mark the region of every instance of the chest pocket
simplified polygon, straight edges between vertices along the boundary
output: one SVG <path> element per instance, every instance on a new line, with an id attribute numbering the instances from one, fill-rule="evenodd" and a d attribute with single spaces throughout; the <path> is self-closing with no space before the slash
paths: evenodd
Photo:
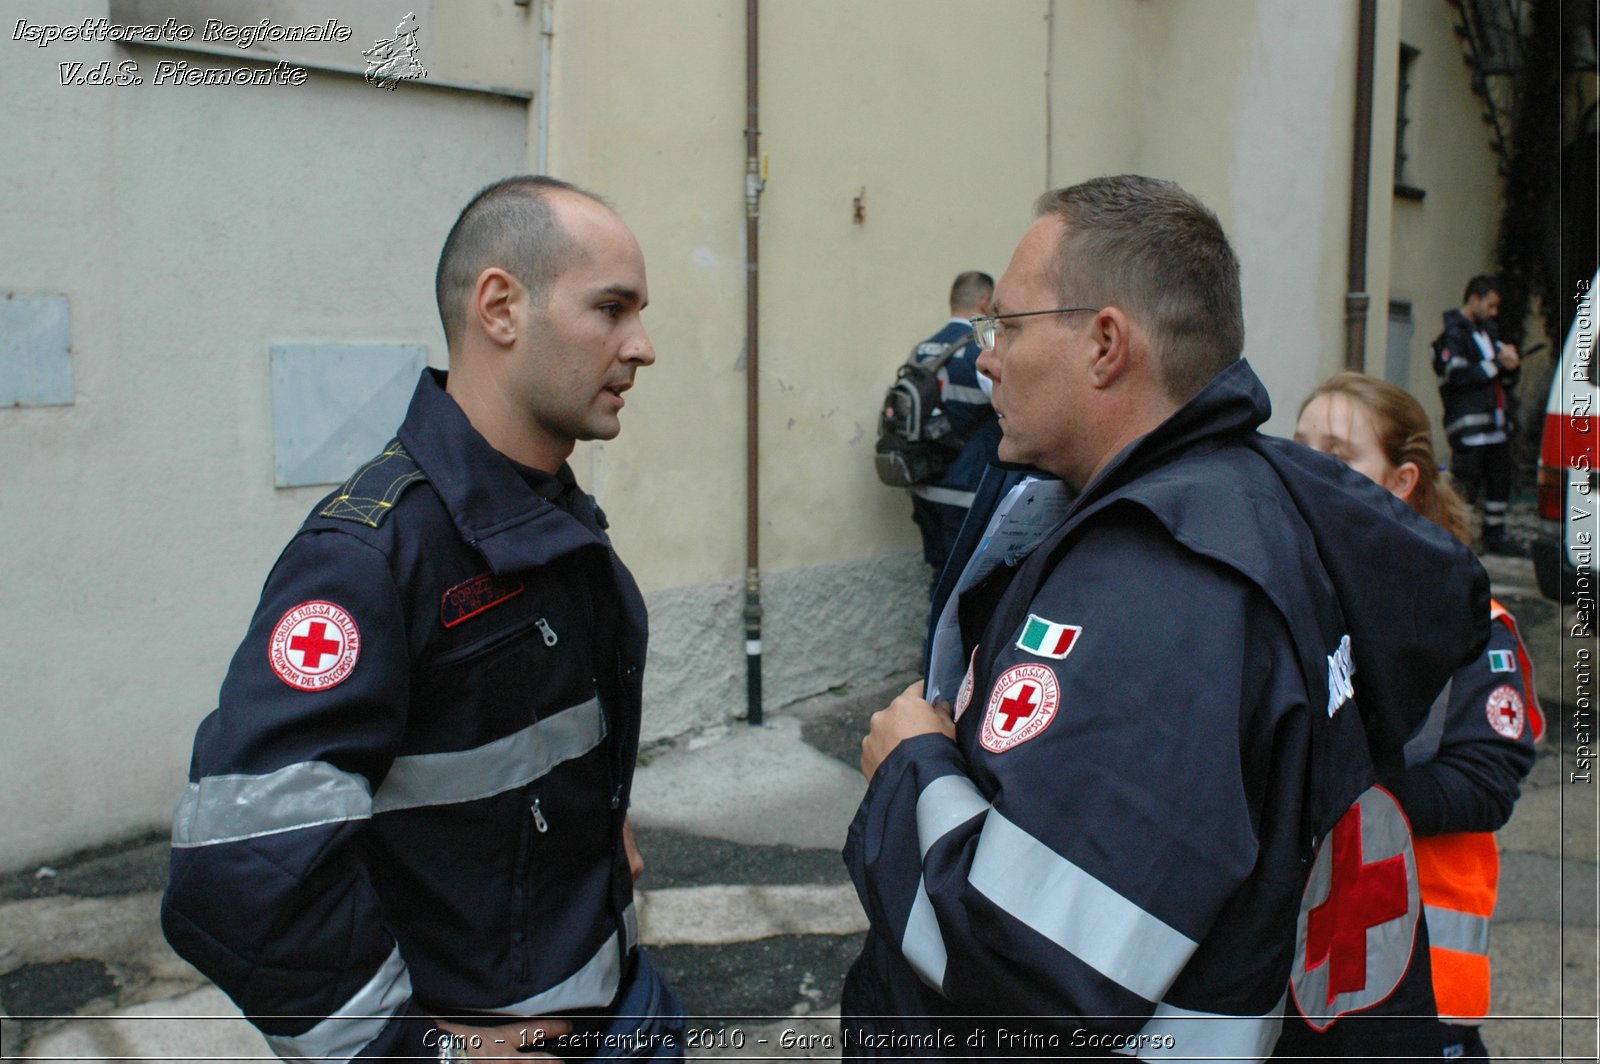
<path id="1" fill-rule="evenodd" d="M 406 746 L 421 750 L 456 749 L 478 746 L 595 698 L 595 676 L 590 658 L 596 625 L 591 596 L 525 585 L 522 590 L 440 632 L 432 652 L 423 659 L 413 679 L 412 718 L 408 723 Z"/>

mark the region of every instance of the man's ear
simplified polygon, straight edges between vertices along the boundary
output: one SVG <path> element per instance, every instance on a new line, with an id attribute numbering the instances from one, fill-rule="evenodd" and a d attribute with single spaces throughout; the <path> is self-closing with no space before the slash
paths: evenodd
<path id="1" fill-rule="evenodd" d="M 517 307 L 524 290 L 520 282 L 508 272 L 498 267 L 490 267 L 481 272 L 474 286 L 470 311 L 478 326 L 490 340 L 497 344 L 508 346 L 516 341 L 520 325 Z"/>
<path id="2" fill-rule="evenodd" d="M 1109 306 L 1096 311 L 1088 327 L 1094 346 L 1091 371 L 1094 385 L 1099 388 L 1109 387 L 1126 375 L 1132 367 L 1134 351 L 1133 324 L 1119 307 Z"/>

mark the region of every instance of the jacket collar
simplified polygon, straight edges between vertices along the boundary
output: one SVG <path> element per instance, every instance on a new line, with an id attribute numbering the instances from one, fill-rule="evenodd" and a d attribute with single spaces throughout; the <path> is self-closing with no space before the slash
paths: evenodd
<path id="1" fill-rule="evenodd" d="M 605 542 L 576 518 L 538 495 L 505 456 L 496 451 L 472 425 L 445 388 L 447 373 L 429 368 L 423 371 L 398 437 L 438 494 L 464 540 L 480 552 L 496 574 L 542 565 L 577 548 Z"/>
<path id="2" fill-rule="evenodd" d="M 1264 386 L 1246 360 L 1241 358 L 1215 376 L 1212 380 L 1158 426 L 1126 447 L 1088 484 L 1073 509 L 1082 510 L 1178 453 L 1189 453 L 1198 446 L 1240 438 L 1253 432 L 1271 416 L 1271 403 Z"/>

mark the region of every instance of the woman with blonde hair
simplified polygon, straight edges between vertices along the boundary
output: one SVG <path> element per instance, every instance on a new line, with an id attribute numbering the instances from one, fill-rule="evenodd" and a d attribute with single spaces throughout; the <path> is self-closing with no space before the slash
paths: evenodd
<path id="1" fill-rule="evenodd" d="M 1454 674 L 1405 750 L 1406 769 L 1398 780 L 1386 781 L 1412 824 L 1429 944 L 1434 992 L 1442 1025 L 1443 1057 L 1488 1057 L 1477 1029 L 1488 1012 L 1490 997 L 1488 930 L 1498 887 L 1498 852 L 1493 833 L 1509 819 L 1523 778 L 1534 764 L 1534 741 L 1543 731 L 1529 658 L 1508 612 L 1492 601 L 1490 639 L 1484 653 Z M 1393 384 L 1348 371 L 1329 378 L 1310 395 L 1300 410 L 1295 440 L 1345 462 L 1466 543 L 1471 535 L 1466 503 L 1439 473 L 1428 416 L 1415 398 Z M 1380 1025 L 1357 1015 L 1348 1018 L 1324 1035 L 1312 1035 L 1303 1024 L 1288 1032 L 1279 1052 L 1382 1056 Z"/>

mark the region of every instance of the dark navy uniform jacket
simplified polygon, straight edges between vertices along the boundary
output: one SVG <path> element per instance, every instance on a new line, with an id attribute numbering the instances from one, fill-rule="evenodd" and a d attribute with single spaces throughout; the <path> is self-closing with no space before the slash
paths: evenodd
<path id="1" fill-rule="evenodd" d="M 968 342 L 948 360 L 940 372 L 942 398 L 954 431 L 965 443 L 939 481 L 938 487 L 970 493 L 976 489 L 988 462 L 994 460 L 1000 434 L 989 395 L 981 387 L 976 363 L 981 352 L 975 342 Z M 916 348 L 917 357 L 922 361 L 963 335 L 971 333 L 971 325 L 959 319 L 953 319 Z"/>
<path id="2" fill-rule="evenodd" d="M 636 947 L 632 884 L 621 835 L 636 751 L 647 621 L 639 590 L 612 550 L 598 512 L 563 469 L 567 506 L 555 505 L 474 430 L 432 370 L 424 373 L 397 439 L 318 507 L 283 552 L 266 583 L 253 621 L 222 686 L 218 707 L 198 728 L 188 788 L 175 815 L 173 856 L 161 920 L 170 943 L 232 996 L 283 1056 L 381 1056 L 422 1050 L 401 1044 L 405 1016 L 485 1011 L 530 1016 L 611 1004 Z"/>
<path id="3" fill-rule="evenodd" d="M 1458 309 L 1453 308 L 1443 312 L 1443 330 L 1433 345 L 1433 360 L 1444 408 L 1443 427 L 1453 447 L 1462 446 L 1465 438 L 1499 434 L 1502 442 L 1507 427 L 1508 392 L 1515 387 L 1521 370 L 1505 370 L 1495 359 L 1486 357 L 1476 338 L 1481 333 L 1494 351 L 1499 351 L 1497 325 L 1492 319 L 1476 326 Z"/>
<path id="4" fill-rule="evenodd" d="M 1261 383 L 1244 362 L 1227 369 L 1160 427 L 1128 448 L 1079 496 L 1061 525 L 1013 569 L 1003 565 L 959 601 L 969 675 L 955 701 L 957 741 L 929 734 L 901 743 L 878 768 L 847 837 L 845 858 L 873 928 L 845 987 L 846 1036 L 867 1040 L 861 1055 L 914 1056 L 948 1034 L 939 1055 L 1176 1055 L 1252 1059 L 1270 1053 L 1285 1010 L 1301 904 L 1316 847 L 1399 754 L 1442 682 L 1486 638 L 1487 578 L 1467 550 L 1374 484 L 1324 455 L 1255 433 L 1270 411 Z"/>

